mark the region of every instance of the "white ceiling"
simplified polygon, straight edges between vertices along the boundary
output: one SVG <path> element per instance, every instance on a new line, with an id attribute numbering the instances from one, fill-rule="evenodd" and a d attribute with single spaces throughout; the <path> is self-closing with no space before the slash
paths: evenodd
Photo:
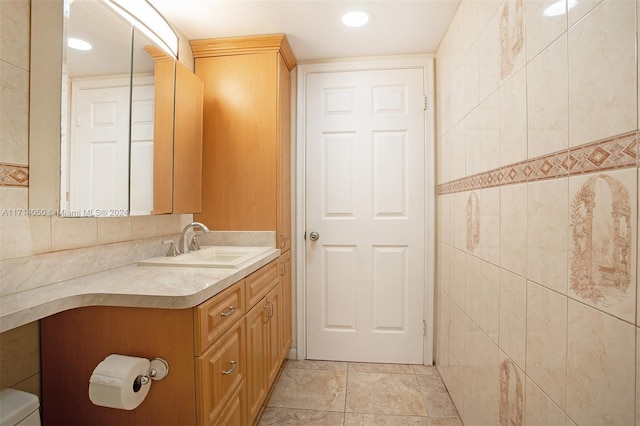
<path id="1" fill-rule="evenodd" d="M 188 40 L 279 33 L 285 33 L 295 55 L 299 62 L 338 58 L 435 53 L 442 38 L 451 21 L 460 0 L 380 0 L 358 1 L 330 0 L 149 0 Z M 361 28 L 349 28 L 342 25 L 340 18 L 345 12 L 357 9 L 367 11 L 372 17 L 368 25 Z"/>

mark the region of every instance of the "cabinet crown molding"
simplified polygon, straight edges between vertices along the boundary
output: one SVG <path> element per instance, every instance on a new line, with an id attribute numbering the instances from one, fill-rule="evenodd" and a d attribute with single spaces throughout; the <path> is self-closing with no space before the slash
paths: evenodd
<path id="1" fill-rule="evenodd" d="M 273 51 L 281 54 L 290 72 L 296 65 L 296 60 L 285 34 L 272 34 L 270 35 L 247 36 L 224 38 L 192 40 L 190 42 L 194 58 L 202 58 L 220 56 L 238 55 Z"/>

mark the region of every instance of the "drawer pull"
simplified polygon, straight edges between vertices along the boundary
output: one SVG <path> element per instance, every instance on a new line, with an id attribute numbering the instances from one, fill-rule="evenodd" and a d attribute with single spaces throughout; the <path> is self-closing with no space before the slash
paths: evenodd
<path id="1" fill-rule="evenodd" d="M 236 310 L 237 309 L 233 306 L 230 306 L 228 309 L 228 311 L 224 312 L 221 313 L 220 316 L 225 317 L 232 315 Z"/>
<path id="2" fill-rule="evenodd" d="M 237 367 L 237 362 L 235 361 L 230 361 L 231 367 L 229 370 L 223 370 L 222 373 L 224 375 L 228 375 L 232 373 Z"/>

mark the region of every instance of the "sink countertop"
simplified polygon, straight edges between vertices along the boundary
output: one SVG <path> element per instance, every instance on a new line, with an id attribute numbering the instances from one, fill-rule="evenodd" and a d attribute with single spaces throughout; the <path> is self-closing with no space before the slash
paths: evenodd
<path id="1" fill-rule="evenodd" d="M 154 266 L 129 265 L 20 292 L 10 294 L 0 297 L 0 333 L 69 309 L 88 306 L 115 306 L 172 309 L 184 309 L 194 307 L 210 298 L 278 257 L 280 253 L 280 249 L 270 249 L 252 263 L 240 268 L 218 268 Z"/>

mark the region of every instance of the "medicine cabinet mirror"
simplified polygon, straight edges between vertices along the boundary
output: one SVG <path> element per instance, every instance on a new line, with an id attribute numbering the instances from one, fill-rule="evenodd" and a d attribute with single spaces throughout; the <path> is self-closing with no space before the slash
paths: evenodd
<path id="1" fill-rule="evenodd" d="M 32 46 L 30 152 L 30 180 L 29 207 L 49 214 L 67 217 L 104 217 L 177 212 L 173 205 L 174 108 L 176 60 L 144 34 L 100 0 L 32 0 Z M 158 206 L 153 191 L 162 193 L 170 202 Z"/>

